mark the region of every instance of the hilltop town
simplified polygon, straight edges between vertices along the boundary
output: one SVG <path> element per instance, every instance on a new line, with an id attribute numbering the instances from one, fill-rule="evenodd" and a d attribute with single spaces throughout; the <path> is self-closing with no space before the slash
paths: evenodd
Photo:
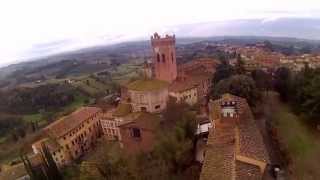
<path id="1" fill-rule="evenodd" d="M 72 91 L 65 86 L 73 86 L 82 93 L 102 98 L 93 102 L 82 103 L 71 111 L 67 111 L 62 115 L 52 116 L 50 121 L 39 128 L 37 123 L 32 124 L 36 134 L 33 141 L 25 144 L 30 149 L 19 153 L 17 162 L 1 164 L 0 179 L 36 179 L 50 176 L 54 179 L 189 179 L 209 180 L 234 179 L 278 179 L 307 177 L 302 173 L 293 172 L 300 167 L 300 145 L 296 150 L 291 139 L 287 141 L 285 131 L 286 125 L 291 122 L 282 122 L 273 107 L 280 106 L 291 114 L 287 105 L 283 105 L 281 101 L 295 104 L 296 111 L 310 115 L 309 119 L 318 118 L 318 104 L 308 99 L 319 97 L 314 93 L 318 90 L 314 82 L 319 80 L 313 77 L 319 73 L 320 61 L 320 54 L 312 53 L 293 53 L 289 55 L 277 50 L 267 41 L 244 45 L 206 42 L 202 44 L 198 55 L 186 57 L 182 54 L 177 55 L 175 35 L 161 35 L 154 33 L 150 39 L 151 49 L 147 50 L 152 55 L 135 64 L 135 77 L 130 79 L 123 78 L 113 85 L 109 72 L 95 67 L 100 76 L 69 78 L 64 77 L 54 83 L 61 83 L 61 91 L 56 92 L 54 87 L 47 89 L 51 95 L 54 91 L 55 96 L 49 97 L 56 100 L 63 97 L 56 105 L 62 107 L 73 101 Z M 35 79 L 33 83 L 27 82 L 18 86 L 27 87 L 41 87 L 49 82 Z M 96 61 L 101 67 L 118 66 L 111 62 Z M 303 85 L 313 90 L 300 92 L 296 88 Z M 74 61 L 70 64 L 66 61 L 66 67 L 78 66 L 78 62 Z M 317 177 L 317 172 L 311 168 L 311 177 Z M 54 107 L 55 103 L 45 102 L 47 107 Z M 292 115 L 289 119 L 300 118 Z M 315 109 L 309 113 L 310 106 Z M 319 123 L 313 120 L 314 126 Z M 295 76 L 300 81 L 294 81 Z M 291 98 L 300 95 L 298 99 Z M 11 89 L 7 85 L 4 89 Z M 299 104 L 306 105 L 301 108 Z M 33 112 L 32 107 L 27 107 Z"/>

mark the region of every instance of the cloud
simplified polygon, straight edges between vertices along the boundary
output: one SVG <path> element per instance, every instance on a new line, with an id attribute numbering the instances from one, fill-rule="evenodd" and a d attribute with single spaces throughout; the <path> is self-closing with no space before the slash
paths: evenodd
<path id="1" fill-rule="evenodd" d="M 30 0 L 26 1 L 16 0 L 0 0 L 0 20 L 1 24 L 0 33 L 0 63 L 25 59 L 61 51 L 65 51 L 101 43 L 112 42 L 140 37 L 149 37 L 150 33 L 155 31 L 168 32 L 176 32 L 176 29 L 164 29 L 164 27 L 173 26 L 179 24 L 191 24 L 200 22 L 221 21 L 235 19 L 249 19 L 264 18 L 269 21 L 276 17 L 292 16 L 315 17 L 320 17 L 320 11 L 314 7 L 320 7 L 320 0 L 258 0 L 243 0 L 239 1 L 229 0 L 216 0 L 180 1 L 164 0 L 160 1 L 150 0 L 114 0 L 110 1 L 98 0 Z M 47 45 L 47 47 L 41 47 Z"/>

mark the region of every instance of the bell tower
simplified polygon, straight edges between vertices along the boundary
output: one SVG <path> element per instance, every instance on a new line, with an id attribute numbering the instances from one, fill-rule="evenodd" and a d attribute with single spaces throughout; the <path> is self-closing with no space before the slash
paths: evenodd
<path id="1" fill-rule="evenodd" d="M 164 37 L 160 37 L 157 33 L 153 33 L 155 34 L 151 37 L 151 43 L 153 51 L 153 52 L 152 56 L 155 69 L 155 78 L 161 80 L 166 81 L 170 83 L 174 81 L 176 79 L 177 75 L 176 53 L 175 48 L 175 35 L 171 36 L 167 35 Z"/>

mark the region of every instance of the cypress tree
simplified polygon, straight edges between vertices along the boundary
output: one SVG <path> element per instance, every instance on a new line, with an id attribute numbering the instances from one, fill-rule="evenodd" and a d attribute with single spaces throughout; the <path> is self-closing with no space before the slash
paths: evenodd
<path id="1" fill-rule="evenodd" d="M 42 144 L 42 154 L 43 158 L 45 161 L 47 171 L 46 173 L 49 179 L 56 180 L 62 180 L 62 176 L 53 158 L 46 145 L 44 144 Z"/>

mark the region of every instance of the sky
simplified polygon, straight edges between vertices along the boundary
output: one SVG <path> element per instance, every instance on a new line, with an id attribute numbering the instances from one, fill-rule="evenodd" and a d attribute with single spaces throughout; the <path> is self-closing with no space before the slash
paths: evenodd
<path id="1" fill-rule="evenodd" d="M 264 18 L 266 21 L 281 17 L 320 17 L 320 0 L 163 0 L 159 1 L 151 0 L 0 0 L 0 66 L 9 64 L 28 59 L 59 52 L 66 51 L 102 44 L 114 43 L 132 39 L 143 38 L 147 38 L 152 33 L 156 31 L 160 33 L 171 33 L 175 30 L 166 28 L 174 25 L 237 19 L 245 19 Z"/>

